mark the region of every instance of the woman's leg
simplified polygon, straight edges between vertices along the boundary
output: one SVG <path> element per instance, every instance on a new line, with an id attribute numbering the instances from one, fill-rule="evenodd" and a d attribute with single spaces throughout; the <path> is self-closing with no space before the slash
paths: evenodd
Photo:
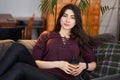
<path id="1" fill-rule="evenodd" d="M 3 57 L 0 62 L 0 76 L 4 74 L 8 69 L 9 71 L 9 67 L 10 69 L 15 63 L 20 62 L 26 63 L 31 65 L 36 66 L 36 65 L 32 56 L 29 52 L 25 46 L 19 43 L 13 43 L 9 49 L 8 49 Z"/>
<path id="2" fill-rule="evenodd" d="M 16 63 L 11 69 L 2 76 L 1 75 L 0 80 L 63 80 L 65 79 L 61 79 L 59 76 L 59 78 L 51 74 L 43 72 L 44 71 L 41 71 L 37 68 L 28 64 L 22 63 Z"/>

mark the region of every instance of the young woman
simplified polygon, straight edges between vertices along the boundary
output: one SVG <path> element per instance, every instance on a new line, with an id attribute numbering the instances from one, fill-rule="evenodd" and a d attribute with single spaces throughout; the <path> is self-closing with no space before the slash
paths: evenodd
<path id="1" fill-rule="evenodd" d="M 7 51 L 5 55 L 1 61 L 0 62 L 0 80 L 74 80 L 77 75 L 81 74 L 84 70 L 93 71 L 96 67 L 96 60 L 93 53 L 92 46 L 93 43 L 95 43 L 91 40 L 94 40 L 88 36 L 84 31 L 82 25 L 81 15 L 80 10 L 76 6 L 72 4 L 67 4 L 69 5 L 64 6 L 61 11 L 58 18 L 57 22 L 53 31 L 47 33 L 47 34 L 43 32 L 38 39 L 38 40 L 33 50 L 33 58 L 24 46 L 20 44 L 16 43 L 11 46 Z M 73 59 L 78 61 L 77 64 L 71 64 L 69 61 Z M 82 56 L 83 61 L 81 62 L 80 60 Z"/>

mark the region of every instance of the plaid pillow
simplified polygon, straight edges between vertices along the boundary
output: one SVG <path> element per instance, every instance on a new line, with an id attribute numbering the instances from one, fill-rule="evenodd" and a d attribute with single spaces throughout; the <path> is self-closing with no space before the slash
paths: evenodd
<path id="1" fill-rule="evenodd" d="M 98 47 L 94 49 L 94 53 L 97 59 L 97 66 L 96 71 L 95 69 L 92 73 L 93 77 L 99 77 L 104 76 L 111 75 L 115 74 L 120 73 L 120 44 L 114 43 L 104 43 Z"/>

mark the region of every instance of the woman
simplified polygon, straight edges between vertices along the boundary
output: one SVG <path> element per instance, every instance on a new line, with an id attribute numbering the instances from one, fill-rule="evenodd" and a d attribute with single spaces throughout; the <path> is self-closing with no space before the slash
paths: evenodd
<path id="1" fill-rule="evenodd" d="M 88 36 L 87 36 L 82 27 L 82 23 L 80 10 L 74 5 L 72 4 L 67 4 L 69 5 L 64 6 L 61 11 L 58 18 L 57 22 L 53 31 L 47 33 L 47 34 L 43 32 L 38 39 L 38 40 L 33 50 L 33 54 L 34 60 L 32 57 L 24 46 L 20 44 L 16 43 L 11 46 L 6 53 L 5 57 L 1 60 L 0 65 L 0 80 L 19 80 L 23 79 L 28 80 L 73 80 L 76 78 L 73 76 L 76 76 L 80 74 L 85 70 L 92 71 L 96 68 L 96 60 L 93 54 L 92 48 L 92 44 L 94 44 L 93 39 Z M 74 59 L 78 61 L 76 65 L 75 64 L 71 64 L 69 60 Z M 80 61 L 81 57 L 80 59 L 81 56 L 84 61 L 82 62 Z M 11 74 L 16 73 L 13 75 Z M 1 63 L 5 62 L 4 63 L 4 64 Z"/>

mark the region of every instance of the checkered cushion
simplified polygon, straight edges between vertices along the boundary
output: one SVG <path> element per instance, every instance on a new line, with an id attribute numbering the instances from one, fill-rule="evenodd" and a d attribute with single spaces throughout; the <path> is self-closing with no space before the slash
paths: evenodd
<path id="1" fill-rule="evenodd" d="M 111 75 L 115 74 L 120 73 L 120 44 L 114 43 L 105 43 L 101 45 L 95 49 L 94 50 L 95 55 L 97 58 L 97 66 L 96 70 L 91 73 L 94 74 L 95 77 L 97 77 Z"/>

